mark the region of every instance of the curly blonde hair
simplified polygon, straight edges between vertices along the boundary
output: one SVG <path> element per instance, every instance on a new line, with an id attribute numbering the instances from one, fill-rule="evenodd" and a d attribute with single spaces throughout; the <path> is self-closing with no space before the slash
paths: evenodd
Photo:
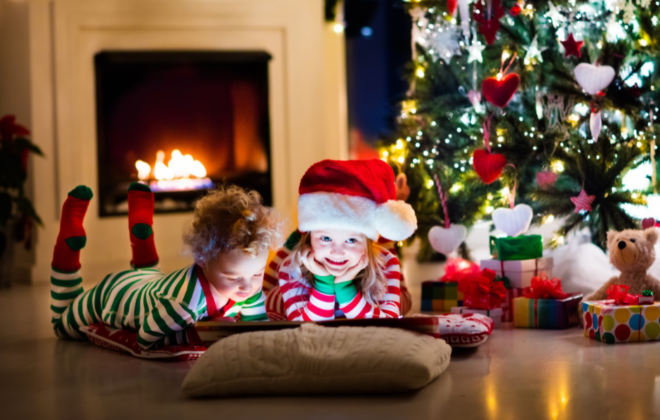
<path id="1" fill-rule="evenodd" d="M 183 236 L 184 243 L 189 246 L 195 261 L 198 265 L 203 266 L 216 257 L 218 253 L 239 250 L 250 256 L 255 256 L 260 252 L 279 248 L 284 240 L 284 224 L 280 219 L 276 210 L 262 205 L 262 199 L 257 191 L 247 191 L 240 187 L 233 185 L 227 186 L 223 185 L 209 191 L 207 195 L 198 201 L 195 207 L 194 218 L 191 225 L 185 232 Z"/>
<path id="2" fill-rule="evenodd" d="M 382 299 L 386 293 L 387 287 L 387 278 L 385 274 L 385 268 L 386 262 L 381 247 L 371 239 L 365 237 L 365 251 L 368 261 L 367 267 L 358 274 L 355 279 L 357 289 L 361 291 L 363 295 L 370 304 L 378 306 L 378 301 Z M 306 247 L 311 246 L 311 236 L 309 232 L 305 232 L 301 236 L 300 240 L 293 249 L 290 257 L 293 265 L 299 267 L 303 277 L 313 286 L 315 281 L 315 277 L 305 266 L 302 262 L 301 257 L 302 253 Z"/>

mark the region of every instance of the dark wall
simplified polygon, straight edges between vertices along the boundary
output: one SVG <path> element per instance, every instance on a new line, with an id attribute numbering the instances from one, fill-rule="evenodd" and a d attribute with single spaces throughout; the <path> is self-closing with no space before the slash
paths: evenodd
<path id="1" fill-rule="evenodd" d="M 408 87 L 407 83 L 403 78 L 403 66 L 410 60 L 411 54 L 410 40 L 411 18 L 404 9 L 400 0 L 346 0 L 344 7 L 346 42 L 349 126 L 353 137 L 359 132 L 363 140 L 373 145 L 381 133 L 385 133 L 393 128 L 396 111 L 395 104 L 404 97 Z"/>

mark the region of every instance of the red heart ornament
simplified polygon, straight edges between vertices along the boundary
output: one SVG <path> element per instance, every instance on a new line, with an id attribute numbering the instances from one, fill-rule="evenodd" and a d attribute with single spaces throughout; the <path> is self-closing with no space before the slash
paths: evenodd
<path id="1" fill-rule="evenodd" d="M 484 183 L 489 184 L 498 179 L 507 163 L 504 155 L 498 154 L 494 154 L 482 149 L 478 149 L 474 151 L 473 158 L 473 165 L 478 175 Z"/>
<path id="2" fill-rule="evenodd" d="M 502 108 L 506 106 L 516 92 L 519 85 L 520 79 L 518 75 L 514 73 L 510 73 L 499 80 L 495 77 L 490 77 L 485 79 L 482 84 L 482 92 L 486 100 L 495 105 Z"/>
<path id="3" fill-rule="evenodd" d="M 657 226 L 655 219 L 651 218 L 646 218 L 642 220 L 642 228 L 643 230 L 648 229 L 648 228 Z"/>
<path id="4" fill-rule="evenodd" d="M 456 10 L 457 6 L 457 0 L 447 0 L 447 9 L 449 14 L 453 16 Z"/>
<path id="5" fill-rule="evenodd" d="M 520 3 L 516 3 L 509 11 L 509 12 L 512 17 L 516 17 L 517 16 L 521 13 L 522 9 Z"/>

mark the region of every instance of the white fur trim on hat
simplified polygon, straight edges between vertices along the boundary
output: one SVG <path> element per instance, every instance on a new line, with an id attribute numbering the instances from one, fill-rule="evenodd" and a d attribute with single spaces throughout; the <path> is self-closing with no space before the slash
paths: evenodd
<path id="1" fill-rule="evenodd" d="M 374 201 L 367 198 L 335 193 L 318 192 L 301 195 L 298 202 L 298 229 L 303 232 L 326 229 L 334 229 L 347 230 L 359 232 L 374 240 L 378 239 L 378 233 L 371 220 L 376 209 L 376 205 Z"/>
<path id="2" fill-rule="evenodd" d="M 372 200 L 364 197 L 352 196 L 338 193 L 316 192 L 301 195 L 298 202 L 298 229 L 303 232 L 326 229 L 335 229 L 355 231 L 362 233 L 370 239 L 375 240 L 381 235 L 388 239 L 396 241 L 408 238 L 417 228 L 415 213 L 411 206 L 401 201 L 390 200 L 384 204 L 378 205 Z"/>
<path id="3" fill-rule="evenodd" d="M 380 235 L 393 241 L 401 241 L 411 236 L 417 228 L 417 222 L 415 212 L 411 205 L 402 201 L 389 200 L 377 207 L 373 222 Z"/>

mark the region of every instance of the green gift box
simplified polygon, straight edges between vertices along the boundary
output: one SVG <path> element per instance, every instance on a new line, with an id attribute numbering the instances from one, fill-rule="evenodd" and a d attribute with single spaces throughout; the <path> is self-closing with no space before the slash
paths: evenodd
<path id="1" fill-rule="evenodd" d="M 490 251 L 493 258 L 503 261 L 518 260 L 524 260 L 542 258 L 543 254 L 543 241 L 541 235 L 522 235 L 515 237 L 505 237 L 499 238 L 492 236 L 490 238 Z"/>

